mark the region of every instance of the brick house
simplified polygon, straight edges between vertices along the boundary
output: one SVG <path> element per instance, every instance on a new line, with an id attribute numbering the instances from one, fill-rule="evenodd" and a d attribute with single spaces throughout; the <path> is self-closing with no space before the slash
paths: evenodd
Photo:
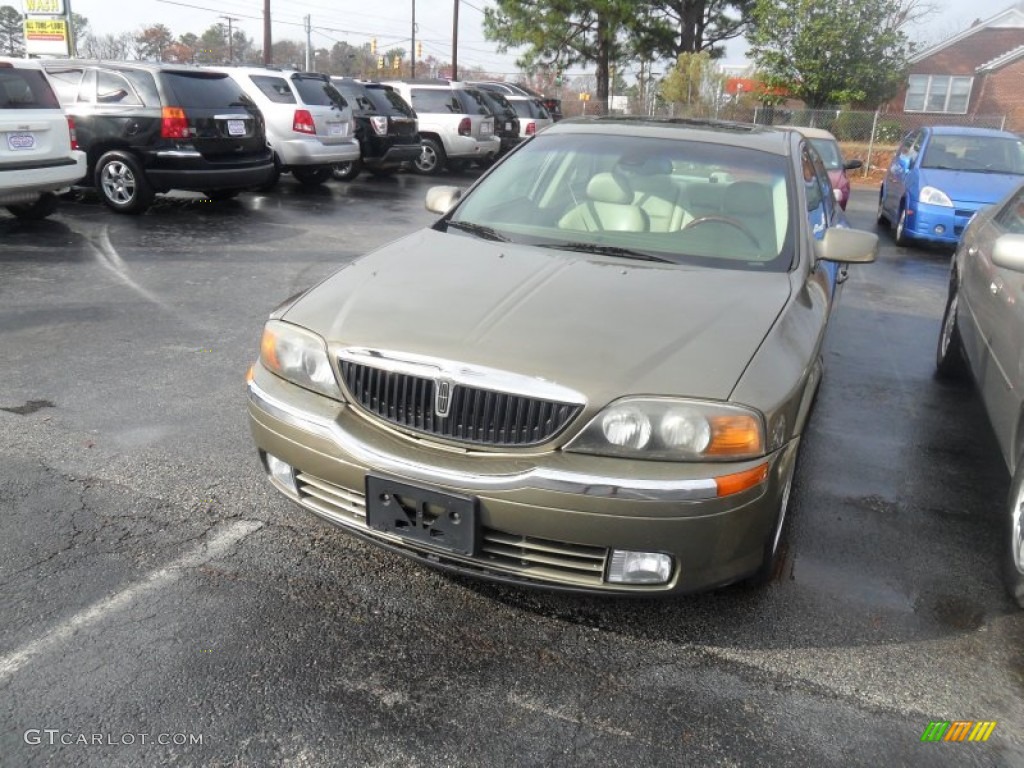
<path id="1" fill-rule="evenodd" d="M 915 54 L 909 61 L 908 81 L 899 94 L 889 102 L 884 111 L 905 116 L 904 123 L 914 122 L 913 118 L 920 116 L 922 124 L 939 122 L 970 123 L 974 117 L 987 116 L 1005 117 L 1004 129 L 1020 132 L 1024 131 L 1024 0 L 983 21 L 978 21 L 962 32 Z"/>

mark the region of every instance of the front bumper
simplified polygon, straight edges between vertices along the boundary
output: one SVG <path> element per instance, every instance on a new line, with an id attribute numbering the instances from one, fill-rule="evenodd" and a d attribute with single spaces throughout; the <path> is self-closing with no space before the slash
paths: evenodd
<path id="1" fill-rule="evenodd" d="M 257 366 L 248 394 L 250 428 L 262 456 L 269 453 L 295 468 L 298 494 L 274 482 L 283 493 L 306 509 L 373 542 L 434 566 L 496 580 L 575 591 L 648 595 L 701 590 L 735 581 L 754 572 L 762 564 L 765 543 L 777 519 L 782 478 L 796 454 L 796 442 L 760 461 L 711 466 L 623 460 L 555 452 L 538 456 L 465 454 L 441 450 L 376 426 L 353 407 L 295 387 Z M 482 532 L 480 549 L 470 557 L 440 552 L 366 526 L 365 477 L 372 471 L 395 479 L 477 499 Z M 668 583 L 653 585 L 610 584 L 606 579 L 612 549 L 664 553 L 674 558 Z M 768 462 L 767 480 L 733 496 L 717 497 L 714 477 L 749 469 Z"/>
<path id="2" fill-rule="evenodd" d="M 987 204 L 955 201 L 953 207 L 919 203 L 908 214 L 905 232 L 914 239 L 945 244 L 956 244 L 970 220 L 976 212 Z"/>

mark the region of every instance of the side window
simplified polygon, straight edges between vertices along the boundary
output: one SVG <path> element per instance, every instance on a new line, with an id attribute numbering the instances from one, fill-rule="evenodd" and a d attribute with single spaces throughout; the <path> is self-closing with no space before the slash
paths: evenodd
<path id="1" fill-rule="evenodd" d="M 822 199 L 821 188 L 818 182 L 813 160 L 806 144 L 802 151 L 802 173 L 807 201 L 807 209 L 809 212 L 819 209 L 822 204 Z"/>
<path id="2" fill-rule="evenodd" d="M 133 105 L 140 105 L 141 101 L 135 94 L 133 88 L 125 78 L 118 74 L 102 70 L 97 73 L 96 101 L 100 104 Z"/>
<path id="3" fill-rule="evenodd" d="M 76 100 L 81 103 L 91 103 L 95 101 L 96 89 L 96 71 L 93 69 L 87 69 L 84 74 L 78 92 Z"/>
<path id="4" fill-rule="evenodd" d="M 255 86 L 271 101 L 275 103 L 288 104 L 294 104 L 296 101 L 294 94 L 289 84 L 284 78 L 271 76 L 259 75 L 251 75 L 250 79 Z"/>
<path id="5" fill-rule="evenodd" d="M 63 104 L 71 103 L 76 100 L 81 82 L 83 77 L 83 70 L 80 68 L 69 68 L 71 69 L 48 70 L 48 74 L 59 100 Z"/>
<path id="6" fill-rule="evenodd" d="M 150 72 L 138 70 L 127 70 L 122 72 L 135 89 L 136 93 L 147 106 L 159 106 L 161 101 L 154 77 Z"/>
<path id="7" fill-rule="evenodd" d="M 1014 234 L 1024 234 L 1024 188 L 1022 188 L 999 213 L 995 218 L 995 223 L 1007 233 Z"/>
<path id="8" fill-rule="evenodd" d="M 458 114 L 462 113 L 462 108 L 456 100 L 450 90 L 442 89 L 429 89 L 415 88 L 411 90 L 412 105 L 416 112 Z"/>
<path id="9" fill-rule="evenodd" d="M 831 223 L 834 217 L 835 197 L 834 199 L 832 184 L 819 153 L 811 146 L 810 152 L 819 188 L 821 189 L 822 200 L 828 222 Z"/>

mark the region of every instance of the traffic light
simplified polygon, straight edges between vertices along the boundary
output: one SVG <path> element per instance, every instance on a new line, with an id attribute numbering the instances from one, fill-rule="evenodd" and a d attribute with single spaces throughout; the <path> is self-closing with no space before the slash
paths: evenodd
<path id="1" fill-rule="evenodd" d="M 377 38 L 371 38 L 370 47 L 370 52 L 375 55 L 377 52 Z"/>
<path id="2" fill-rule="evenodd" d="M 422 59 L 423 53 L 423 45 L 421 41 L 417 42 L 416 53 L 416 59 Z"/>
<path id="3" fill-rule="evenodd" d="M 392 61 L 392 67 L 394 71 L 399 71 L 401 68 L 401 58 L 395 54 Z"/>
<path id="4" fill-rule="evenodd" d="M 385 63 L 385 58 L 382 54 L 377 57 L 377 69 L 384 69 Z"/>

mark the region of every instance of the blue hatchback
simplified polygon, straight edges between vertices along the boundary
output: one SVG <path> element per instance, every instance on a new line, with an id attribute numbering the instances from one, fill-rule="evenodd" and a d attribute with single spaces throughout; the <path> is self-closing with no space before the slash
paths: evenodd
<path id="1" fill-rule="evenodd" d="M 949 126 L 933 126 L 917 129 L 904 139 L 881 186 L 878 210 L 878 223 L 886 221 L 895 228 L 895 242 L 902 247 L 916 241 L 955 244 L 972 216 L 980 209 L 998 201 L 1024 179 L 1024 140 L 1012 133 L 989 129 Z"/>

